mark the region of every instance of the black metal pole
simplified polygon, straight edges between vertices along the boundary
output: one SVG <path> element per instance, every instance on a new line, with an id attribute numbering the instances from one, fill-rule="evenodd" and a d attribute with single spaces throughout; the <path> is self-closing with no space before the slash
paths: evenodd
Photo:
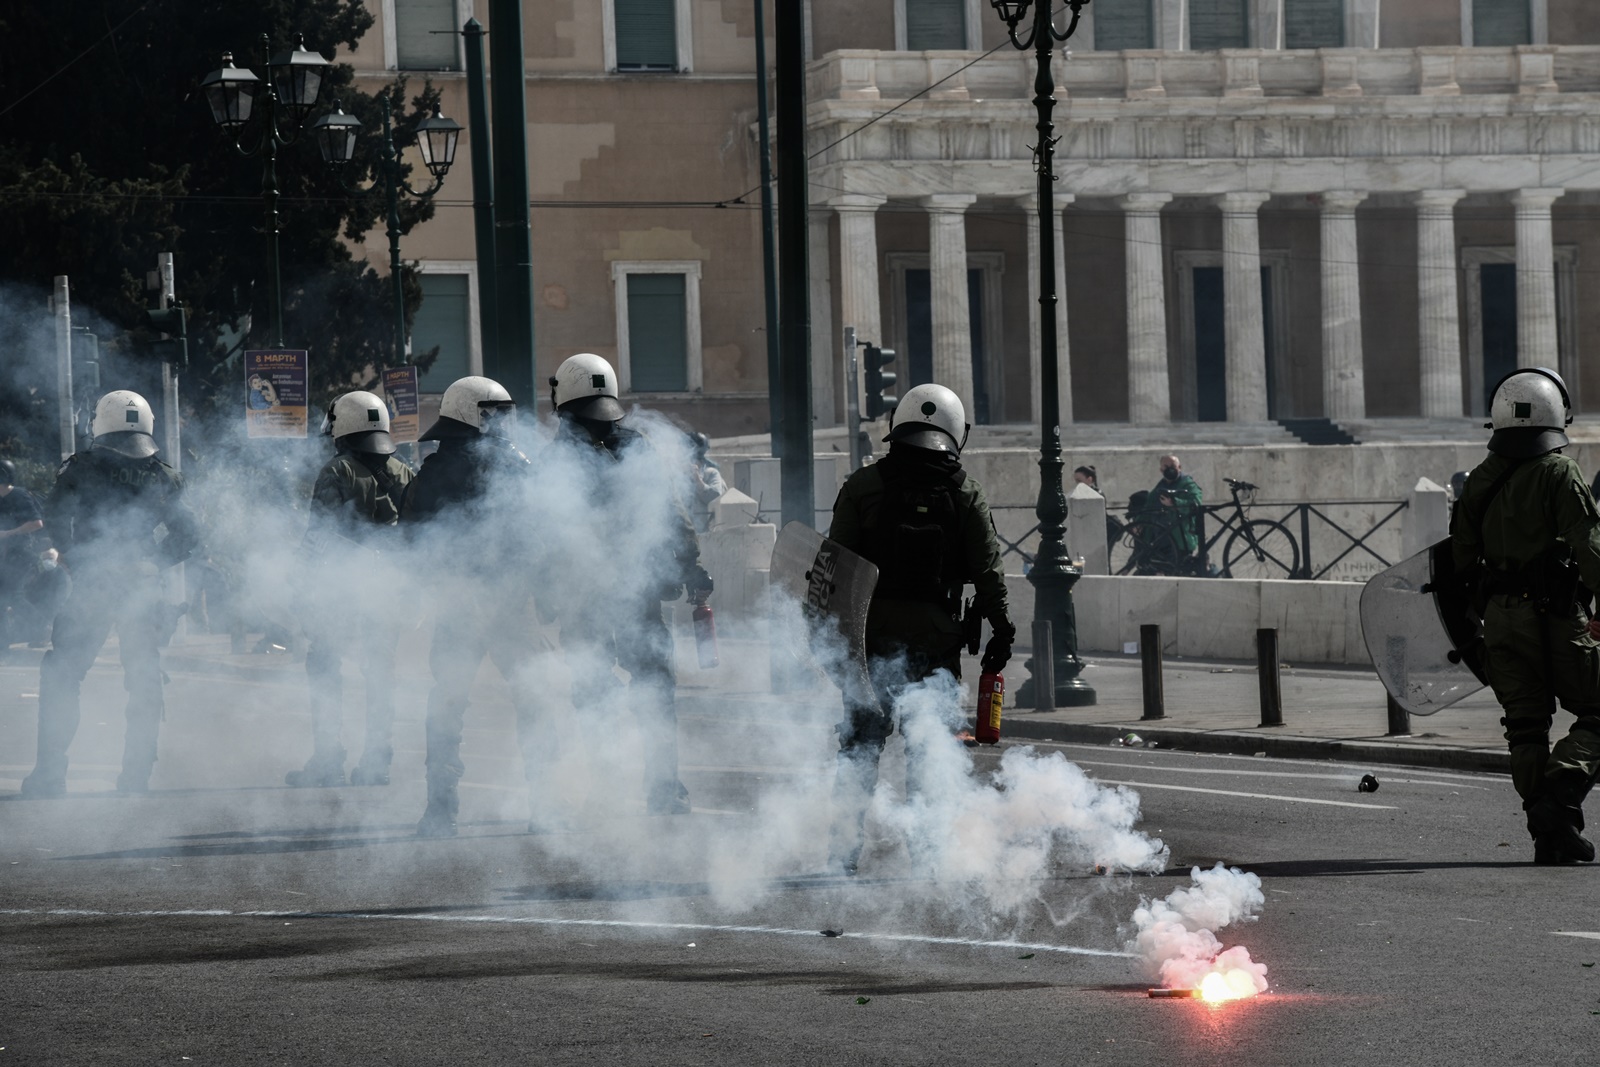
<path id="1" fill-rule="evenodd" d="M 522 0 L 490 0 L 490 18 L 493 29 L 490 51 L 493 74 L 494 169 L 498 306 L 499 381 L 519 404 L 530 406 L 536 401 L 531 236 L 526 129 L 526 92 Z"/>
<path id="2" fill-rule="evenodd" d="M 269 264 L 268 285 L 268 296 L 272 343 L 278 349 L 284 346 L 284 334 L 279 239 L 280 219 L 278 208 L 279 192 L 276 175 L 276 157 L 279 144 L 277 132 L 276 111 L 277 99 L 271 76 L 270 43 L 267 34 L 261 34 L 260 41 L 268 75 L 263 100 L 264 135 L 262 145 L 264 156 L 263 181 L 263 197 L 266 214 L 267 238 Z"/>
<path id="3" fill-rule="evenodd" d="M 1053 133 L 1054 84 L 1050 61 L 1057 36 L 1052 26 L 1050 0 L 1037 0 L 1030 43 L 1018 42 L 1013 25 L 1009 27 L 1012 41 L 1024 49 L 1031 43 L 1035 58 L 1034 103 L 1037 113 L 1036 169 L 1038 205 L 1041 380 L 1041 440 L 1039 464 L 1041 483 L 1036 509 L 1041 537 L 1040 548 L 1028 577 L 1035 590 L 1035 619 L 1051 620 L 1055 639 L 1051 653 L 1056 706 L 1087 706 L 1097 703 L 1096 691 L 1081 677 L 1082 661 L 1078 658 L 1075 614 L 1071 591 L 1083 572 L 1072 566 L 1065 543 L 1066 498 L 1062 483 L 1063 464 L 1060 433 L 1058 345 L 1055 308 L 1057 301 L 1055 263 L 1053 153 L 1056 139 Z M 1068 39 L 1076 27 L 1080 3 L 1071 2 L 1072 20 L 1060 40 Z"/>
<path id="4" fill-rule="evenodd" d="M 483 357 L 483 374 L 499 381 L 503 374 L 500 364 L 498 304 L 498 274 L 496 256 L 493 161 L 489 118 L 487 81 L 482 41 L 486 34 L 481 24 L 473 17 L 466 22 L 463 29 L 469 115 L 468 119 L 473 175 L 473 205 L 478 275 L 480 333 Z"/>
<path id="5" fill-rule="evenodd" d="M 1399 705 L 1392 696 L 1386 693 L 1387 731 L 1385 736 L 1396 737 L 1410 736 L 1412 732 L 1409 714 L 1406 709 Z"/>
<path id="6" fill-rule="evenodd" d="M 1141 660 L 1143 707 L 1142 720 L 1159 720 L 1164 718 L 1164 689 L 1162 639 L 1159 625 L 1145 624 L 1140 627 L 1139 647 Z"/>
<path id="7" fill-rule="evenodd" d="M 391 106 L 388 94 L 381 94 L 384 132 L 384 139 L 380 169 L 385 188 L 387 213 L 387 228 L 394 307 L 393 367 L 407 364 L 406 341 L 404 319 L 404 293 L 400 242 L 401 234 L 398 209 L 400 177 L 398 167 L 398 156 L 393 137 Z"/>
<path id="8" fill-rule="evenodd" d="M 1261 727 L 1283 726 L 1278 635 L 1276 628 L 1259 628 L 1257 632 L 1258 680 L 1261 711 Z"/>
<path id="9" fill-rule="evenodd" d="M 803 8 L 799 0 L 783 0 L 777 4 L 775 24 L 776 51 L 778 226 L 779 251 L 778 278 L 780 328 L 781 472 L 782 515 L 784 522 L 799 521 L 809 526 L 815 523 L 813 476 L 813 434 L 811 400 L 808 241 L 808 170 L 805 147 Z"/>
<path id="10" fill-rule="evenodd" d="M 1033 706 L 1036 711 L 1054 711 L 1053 661 L 1049 651 L 1053 646 L 1052 625 L 1048 619 L 1035 619 L 1032 623 L 1033 651 L 1033 673 L 1035 681 Z"/>
<path id="11" fill-rule="evenodd" d="M 757 99 L 760 160 L 759 165 L 766 345 L 769 395 L 769 419 L 772 456 L 782 456 L 783 418 L 778 303 L 776 248 L 771 159 L 772 146 L 770 129 L 764 20 L 765 0 L 754 0 L 754 23 L 757 75 Z"/>

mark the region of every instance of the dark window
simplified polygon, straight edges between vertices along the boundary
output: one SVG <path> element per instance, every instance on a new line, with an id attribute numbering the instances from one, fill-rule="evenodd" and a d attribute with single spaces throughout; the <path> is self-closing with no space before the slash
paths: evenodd
<path id="1" fill-rule="evenodd" d="M 460 29 L 455 0 L 394 0 L 395 32 L 398 67 L 407 70 L 459 70 L 457 35 Z"/>
<path id="2" fill-rule="evenodd" d="M 1195 267 L 1193 273 L 1193 288 L 1196 372 L 1197 417 L 1199 421 L 1227 421 L 1226 396 L 1225 321 L 1223 271 L 1221 267 Z"/>
<path id="3" fill-rule="evenodd" d="M 636 273 L 627 275 L 628 332 L 631 390 L 637 392 L 684 391 L 688 389 L 688 364 L 686 302 L 686 275 L 674 273 Z"/>
<path id="4" fill-rule="evenodd" d="M 1482 362 L 1485 411 L 1489 408 L 1493 390 L 1503 377 L 1517 369 L 1517 323 L 1516 268 L 1513 263 L 1485 264 L 1480 267 L 1480 290 L 1482 322 Z"/>
<path id="5" fill-rule="evenodd" d="M 916 51 L 942 49 L 949 50 L 966 48 L 965 0 L 905 0 L 907 50 Z"/>
<path id="6" fill-rule="evenodd" d="M 905 276 L 907 319 L 907 351 L 904 355 L 907 371 L 907 381 L 900 391 L 932 381 L 932 356 L 933 338 L 931 308 L 931 272 L 927 269 L 906 269 Z"/>
<path id="7" fill-rule="evenodd" d="M 676 14 L 676 0 L 614 0 L 617 67 L 621 70 L 670 71 L 677 69 Z"/>
<path id="8" fill-rule="evenodd" d="M 1473 38 L 1472 45 L 1480 47 L 1531 44 L 1531 20 L 1528 0 L 1472 0 Z"/>
<path id="9" fill-rule="evenodd" d="M 419 374 L 419 392 L 438 394 L 454 381 L 470 373 L 469 277 L 464 274 L 423 274 L 418 275 L 423 299 L 414 319 L 411 338 L 413 354 L 420 356 L 438 347 L 438 355 L 428 371 Z"/>
<path id="10" fill-rule="evenodd" d="M 1248 47 L 1247 0 L 1190 0 L 1189 24 L 1190 32 L 1190 49 L 1198 51 Z"/>
<path id="11" fill-rule="evenodd" d="M 1344 0 L 1285 0 L 1284 15 L 1284 45 L 1289 49 L 1335 48 L 1344 46 Z"/>
<path id="12" fill-rule="evenodd" d="M 994 417 L 995 401 L 989 381 L 984 340 L 985 332 L 983 289 L 983 270 L 969 267 L 968 275 L 969 336 L 974 387 L 974 411 L 969 415 L 973 424 L 989 424 L 995 421 Z"/>
<path id="13" fill-rule="evenodd" d="M 1149 49 L 1154 47 L 1154 26 L 1152 8 L 1153 0 L 1096 0 L 1094 7 L 1094 48 L 1102 52 L 1128 49 Z"/>

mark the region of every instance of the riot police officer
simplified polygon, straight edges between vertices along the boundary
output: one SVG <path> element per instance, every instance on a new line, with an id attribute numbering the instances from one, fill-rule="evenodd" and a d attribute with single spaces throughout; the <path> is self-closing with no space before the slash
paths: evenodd
<path id="1" fill-rule="evenodd" d="M 387 570 L 393 563 L 400 503 L 414 472 L 394 454 L 387 404 L 370 391 L 351 391 L 334 399 L 323 431 L 333 438 L 336 454 L 320 471 L 313 488 L 305 546 L 312 562 L 306 628 L 309 639 L 306 660 L 313 734 L 313 753 L 303 768 L 286 774 L 286 783 L 293 787 L 336 786 L 344 784 L 342 667 L 345 651 L 356 647 L 365 682 L 367 712 L 363 754 L 349 776 L 352 785 L 388 785 L 392 750 L 394 656 L 399 633 L 392 601 L 397 576 Z"/>
<path id="2" fill-rule="evenodd" d="M 407 487 L 399 519 L 417 554 L 415 565 L 435 582 L 435 626 L 429 660 L 434 683 L 429 694 L 425 727 L 427 806 L 416 832 L 423 837 L 455 836 L 459 780 L 464 771 L 460 750 L 471 685 L 486 654 L 510 685 L 520 743 L 530 784 L 552 754 L 551 737 L 536 735 L 536 704 L 529 690 L 528 668 L 536 649 L 531 605 L 532 580 L 525 515 L 531 466 L 526 455 L 509 439 L 516 408 L 508 390 L 491 379 L 470 375 L 451 384 L 441 398 L 440 417 L 421 439 L 440 443 Z"/>
<path id="3" fill-rule="evenodd" d="M 617 683 L 612 667 L 619 664 L 630 675 L 628 697 L 644 738 L 646 811 L 653 815 L 688 814 L 690 795 L 679 778 L 673 638 L 663 618 L 663 601 L 674 600 L 686 590 L 695 600 L 709 595 L 712 581 L 699 563 L 698 540 L 682 494 L 676 489 L 684 471 L 663 463 L 646 435 L 625 424 L 615 371 L 603 357 L 582 352 L 566 359 L 549 380 L 559 425 L 550 457 L 553 467 L 573 467 L 578 497 L 588 507 L 579 528 L 594 532 L 602 542 L 598 553 L 616 562 L 601 574 L 585 574 L 583 588 L 564 588 L 556 574 L 551 610 L 560 620 L 560 640 L 572 666 L 574 707 L 601 710 Z M 624 479 L 627 467 L 648 477 Z"/>
<path id="4" fill-rule="evenodd" d="M 178 614 L 163 598 L 163 571 L 187 559 L 199 542 L 197 523 L 183 500 L 181 476 L 158 457 L 151 408 L 141 395 L 119 389 L 102 396 L 93 411 L 91 448 L 70 457 L 63 465 L 45 504 L 45 522 L 72 575 L 72 589 L 53 624 L 52 645 L 40 664 L 38 761 L 21 786 L 24 797 L 50 798 L 64 795 L 68 750 L 80 720 L 80 684 L 114 628 L 117 632 L 128 698 L 124 755 L 116 787 L 123 793 L 145 793 L 157 754 L 158 733 L 164 710 L 159 650 Z"/>
<path id="5" fill-rule="evenodd" d="M 1010 658 L 1015 629 L 1009 615 L 1000 546 L 981 486 L 962 469 L 959 456 L 969 429 L 960 399 L 951 390 L 933 383 L 909 389 L 891 417 L 887 456 L 853 473 L 842 486 L 835 503 L 829 537 L 878 566 L 879 574 L 865 627 L 871 694 L 846 692 L 835 785 L 835 809 L 830 850 L 831 863 L 848 874 L 856 873 L 866 807 L 877 779 L 880 755 L 895 725 L 894 702 L 905 689 L 943 670 L 959 680 L 963 632 L 961 609 L 964 586 L 975 586 L 974 610 L 990 623 L 992 634 L 980 662 L 985 672 L 1000 672 Z M 908 788 L 916 788 L 913 752 L 908 761 Z"/>
<path id="6" fill-rule="evenodd" d="M 1585 607 L 1591 589 L 1600 589 L 1600 514 L 1575 461 L 1561 454 L 1572 413 L 1566 387 L 1556 372 L 1537 368 L 1515 371 L 1500 382 L 1492 396 L 1489 456 L 1471 472 L 1451 520 L 1452 553 L 1458 571 L 1483 565 L 1483 631 L 1488 679 L 1506 714 L 1501 721 L 1510 752 L 1513 782 L 1523 802 L 1538 864 L 1592 861 L 1595 849 L 1583 835 L 1582 803 L 1600 771 L 1600 651 Z M 1551 746 L 1549 733 L 1556 701 L 1577 717 L 1566 736 Z"/>

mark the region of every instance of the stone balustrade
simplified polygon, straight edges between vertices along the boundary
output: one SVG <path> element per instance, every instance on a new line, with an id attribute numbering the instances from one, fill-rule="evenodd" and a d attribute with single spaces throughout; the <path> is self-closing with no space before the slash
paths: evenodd
<path id="1" fill-rule="evenodd" d="M 1500 95 L 1537 96 L 1600 91 L 1600 46 L 1527 46 L 1495 48 L 1425 47 L 1398 49 L 1356 49 L 1084 52 L 1057 56 L 1054 68 L 1058 99 L 1288 98 L 1419 97 Z M 926 97 L 934 102 L 1031 98 L 1033 55 L 1003 50 L 960 71 L 981 52 L 895 52 L 844 50 L 831 53 L 810 65 L 807 90 L 809 101 L 900 101 L 943 79 Z"/>

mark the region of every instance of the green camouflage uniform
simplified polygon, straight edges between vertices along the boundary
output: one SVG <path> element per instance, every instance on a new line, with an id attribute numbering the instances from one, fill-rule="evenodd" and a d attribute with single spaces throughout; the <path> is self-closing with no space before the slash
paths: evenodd
<path id="1" fill-rule="evenodd" d="M 1575 461 L 1557 452 L 1519 461 L 1492 453 L 1473 471 L 1451 519 L 1455 567 L 1467 569 L 1482 559 L 1491 571 L 1483 619 L 1489 681 L 1506 714 L 1502 721 L 1511 755 L 1513 781 L 1526 809 L 1546 791 L 1559 791 L 1565 803 L 1579 804 L 1600 771 L 1600 644 L 1587 634 L 1587 612 L 1562 590 L 1551 597 L 1547 611 L 1540 610 L 1540 584 L 1547 563 L 1570 555 L 1585 586 L 1600 590 L 1600 514 Z M 1551 747 L 1549 737 L 1555 701 L 1578 718 L 1566 736 Z M 1484 501 L 1496 481 L 1513 465 L 1517 467 L 1486 507 Z"/>

